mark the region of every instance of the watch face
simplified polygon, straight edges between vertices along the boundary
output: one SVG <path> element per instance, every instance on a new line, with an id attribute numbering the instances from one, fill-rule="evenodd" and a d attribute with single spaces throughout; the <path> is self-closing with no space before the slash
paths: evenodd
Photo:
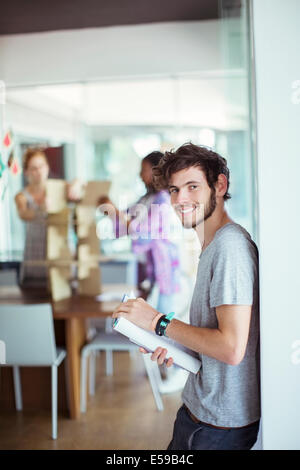
<path id="1" fill-rule="evenodd" d="M 156 333 L 160 336 L 164 336 L 165 335 L 165 331 L 167 326 L 170 322 L 166 317 L 164 314 L 158 321 L 156 329 Z"/>

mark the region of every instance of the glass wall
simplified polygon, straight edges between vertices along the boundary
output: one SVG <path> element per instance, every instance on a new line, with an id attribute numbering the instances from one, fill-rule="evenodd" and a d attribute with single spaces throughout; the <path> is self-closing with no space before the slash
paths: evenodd
<path id="1" fill-rule="evenodd" d="M 141 159 L 152 150 L 168 150 L 189 141 L 211 147 L 227 159 L 231 172 L 230 192 L 233 198 L 227 203 L 231 217 L 246 228 L 255 239 L 256 229 L 254 206 L 254 173 L 252 144 L 249 60 L 248 21 L 246 2 L 239 2 L 239 7 L 233 8 L 231 2 L 220 2 L 219 37 L 219 50 L 214 52 L 220 57 L 219 67 L 212 70 L 203 66 L 201 72 L 186 73 L 179 70 L 176 75 L 159 77 L 155 76 L 117 80 L 31 87 L 6 90 L 5 127 L 13 132 L 13 151 L 21 166 L 22 151 L 27 145 L 39 143 L 49 146 L 63 146 L 65 178 L 69 180 L 80 178 L 85 181 L 99 179 L 112 180 L 110 198 L 123 210 L 140 197 L 145 189 L 139 175 Z M 3 257 L 6 253 L 22 254 L 24 240 L 24 225 L 16 214 L 14 196 L 25 184 L 22 172 L 15 175 L 8 172 L 5 194 L 2 187 L 0 249 Z M 104 241 L 101 246 L 106 253 L 130 251 L 130 239 Z M 104 219 L 101 224 L 108 224 Z"/>

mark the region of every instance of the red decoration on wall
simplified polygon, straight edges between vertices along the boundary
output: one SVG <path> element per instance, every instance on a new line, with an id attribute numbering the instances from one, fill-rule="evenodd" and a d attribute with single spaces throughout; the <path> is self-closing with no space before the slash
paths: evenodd
<path id="1" fill-rule="evenodd" d="M 14 159 L 12 164 L 11 166 L 11 170 L 12 174 L 16 175 L 20 172 L 20 168 L 17 160 L 15 159 Z"/>
<path id="2" fill-rule="evenodd" d="M 4 135 L 3 144 L 5 147 L 9 147 L 10 146 L 12 142 L 10 132 L 7 132 L 5 136 Z"/>

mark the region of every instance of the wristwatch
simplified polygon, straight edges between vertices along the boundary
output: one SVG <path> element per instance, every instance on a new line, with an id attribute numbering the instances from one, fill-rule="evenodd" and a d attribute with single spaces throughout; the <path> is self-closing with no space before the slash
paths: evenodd
<path id="1" fill-rule="evenodd" d="M 167 336 L 166 333 L 166 329 L 167 327 L 174 315 L 174 312 L 172 312 L 167 315 L 162 315 L 158 320 L 156 324 L 155 331 L 155 333 L 159 336 Z"/>

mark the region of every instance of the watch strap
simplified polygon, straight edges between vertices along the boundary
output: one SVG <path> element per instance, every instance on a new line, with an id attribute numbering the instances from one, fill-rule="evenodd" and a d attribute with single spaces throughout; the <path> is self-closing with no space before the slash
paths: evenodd
<path id="1" fill-rule="evenodd" d="M 159 336 L 166 336 L 165 332 L 167 327 L 170 322 L 166 315 L 162 315 L 158 320 L 155 327 L 155 333 Z"/>

